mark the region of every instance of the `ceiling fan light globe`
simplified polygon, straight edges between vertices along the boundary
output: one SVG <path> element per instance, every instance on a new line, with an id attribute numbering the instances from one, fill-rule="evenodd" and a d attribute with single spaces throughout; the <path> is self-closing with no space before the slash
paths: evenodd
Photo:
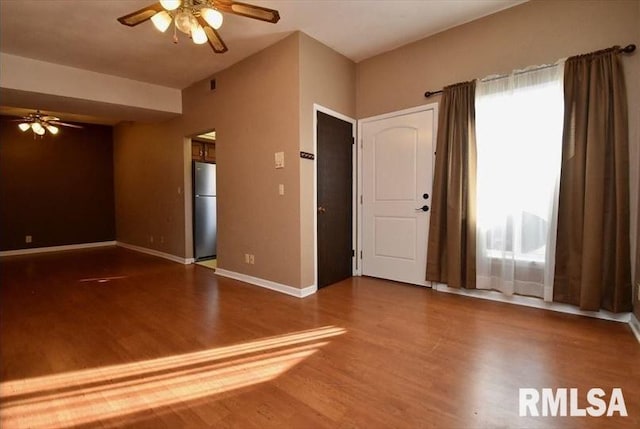
<path id="1" fill-rule="evenodd" d="M 171 16 L 165 11 L 160 11 L 162 12 L 157 13 L 151 17 L 151 20 L 156 29 L 161 32 L 165 32 L 171 24 L 172 20 Z"/>
<path id="2" fill-rule="evenodd" d="M 55 126 L 48 124 L 46 127 L 46 128 L 51 134 L 55 135 L 59 132 L 59 128 Z"/>
<path id="3" fill-rule="evenodd" d="M 195 29 L 192 30 L 191 34 L 193 42 L 198 45 L 206 43 L 208 39 L 204 30 L 199 24 Z"/>
<path id="4" fill-rule="evenodd" d="M 222 26 L 223 21 L 223 17 L 222 13 L 217 10 L 210 8 L 201 8 L 200 12 L 205 21 L 213 28 L 217 30 Z"/>
<path id="5" fill-rule="evenodd" d="M 26 123 L 20 123 L 18 126 L 21 131 L 24 132 L 31 128 L 30 124 L 25 122 Z"/>
<path id="6" fill-rule="evenodd" d="M 45 134 L 44 133 L 44 129 L 40 123 L 38 122 L 34 122 L 31 124 L 31 128 L 33 132 L 39 135 Z"/>
<path id="7" fill-rule="evenodd" d="M 174 10 L 181 6 L 181 0 L 160 0 L 160 3 L 163 8 L 168 11 Z"/>
<path id="8" fill-rule="evenodd" d="M 189 12 L 184 11 L 177 14 L 175 18 L 175 24 L 177 29 L 186 34 L 190 34 L 192 29 L 198 25 L 195 17 Z"/>

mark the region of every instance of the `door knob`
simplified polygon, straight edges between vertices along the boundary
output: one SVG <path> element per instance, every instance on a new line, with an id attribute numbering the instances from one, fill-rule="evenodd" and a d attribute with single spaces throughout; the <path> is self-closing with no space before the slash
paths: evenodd
<path id="1" fill-rule="evenodd" d="M 427 205 L 423 205 L 422 207 L 416 209 L 416 211 L 421 211 L 426 212 L 430 209 L 429 208 Z"/>
<path id="2" fill-rule="evenodd" d="M 423 199 L 425 199 L 425 200 L 429 198 L 429 194 L 428 193 L 424 193 L 423 195 Z"/>
<path id="3" fill-rule="evenodd" d="M 324 207 L 320 206 L 319 205 L 317 209 L 318 213 L 325 213 L 326 211 L 326 209 Z"/>

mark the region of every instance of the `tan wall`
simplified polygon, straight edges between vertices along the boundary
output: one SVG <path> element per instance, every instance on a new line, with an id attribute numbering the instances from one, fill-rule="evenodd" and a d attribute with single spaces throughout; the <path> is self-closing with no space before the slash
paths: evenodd
<path id="1" fill-rule="evenodd" d="M 144 247 L 179 256 L 185 256 L 184 232 L 183 159 L 180 134 L 165 122 L 157 124 L 122 124 L 115 127 L 114 136 L 114 174 L 116 229 L 116 240 L 123 242 Z"/>
<path id="2" fill-rule="evenodd" d="M 300 151 L 313 152 L 314 131 L 313 124 L 313 105 L 317 104 L 349 117 L 355 118 L 355 63 L 312 38 L 302 33 L 298 33 L 300 42 Z M 298 158 L 300 163 L 300 212 L 301 240 L 300 244 L 301 262 L 301 283 L 304 287 L 314 284 L 314 212 L 313 161 Z"/>
<path id="3" fill-rule="evenodd" d="M 640 48 L 640 9 L 638 0 L 580 1 L 542 1 L 534 0 L 363 61 L 357 65 L 357 116 L 362 118 L 437 101 L 439 97 L 423 98 L 424 91 L 439 89 L 448 84 L 469 80 L 528 66 L 553 62 L 560 58 L 613 46 L 634 43 Z M 630 178 L 632 261 L 636 261 L 636 249 L 640 252 L 638 237 L 639 210 L 640 120 L 640 52 L 623 58 L 628 92 L 630 127 Z"/>
<path id="4" fill-rule="evenodd" d="M 190 200 L 177 192 L 189 179 L 190 161 L 184 138 L 213 128 L 217 131 L 216 155 L 218 166 L 218 239 L 219 267 L 295 287 L 300 287 L 300 245 L 299 116 L 298 35 L 294 35 L 215 75 L 218 87 L 213 93 L 209 89 L 209 79 L 195 84 L 183 91 L 183 117 L 151 126 L 137 124 L 117 127 L 115 157 L 117 228 L 118 240 L 186 257 L 192 256 L 185 226 L 185 212 L 190 215 Z M 274 169 L 274 153 L 278 151 L 285 151 L 285 169 Z M 148 234 L 165 235 L 165 245 L 148 242 Z M 244 253 L 255 254 L 255 265 L 244 264 Z M 285 184 L 285 196 L 278 196 L 279 183 Z"/>

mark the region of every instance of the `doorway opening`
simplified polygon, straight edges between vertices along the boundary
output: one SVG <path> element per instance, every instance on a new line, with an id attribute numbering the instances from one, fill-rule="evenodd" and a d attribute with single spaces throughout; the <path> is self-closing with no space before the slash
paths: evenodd
<path id="1" fill-rule="evenodd" d="M 218 231 L 217 218 L 218 199 L 217 192 L 216 135 L 215 129 L 191 137 L 191 150 L 192 204 L 193 248 L 194 261 L 198 264 L 216 270 L 218 257 L 217 244 Z"/>

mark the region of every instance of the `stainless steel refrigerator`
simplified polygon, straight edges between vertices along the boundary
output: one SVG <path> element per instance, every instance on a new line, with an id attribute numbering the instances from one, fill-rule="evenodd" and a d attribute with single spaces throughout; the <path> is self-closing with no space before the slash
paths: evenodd
<path id="1" fill-rule="evenodd" d="M 216 165 L 194 161 L 193 168 L 194 222 L 194 256 L 196 260 L 210 259 L 216 256 L 217 252 L 216 248 L 217 244 L 217 210 L 216 183 Z"/>

